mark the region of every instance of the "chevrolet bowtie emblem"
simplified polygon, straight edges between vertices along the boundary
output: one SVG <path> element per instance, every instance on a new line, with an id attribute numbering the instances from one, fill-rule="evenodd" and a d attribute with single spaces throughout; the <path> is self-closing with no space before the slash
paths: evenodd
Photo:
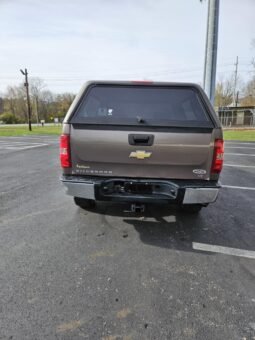
<path id="1" fill-rule="evenodd" d="M 148 158 L 150 157 L 152 153 L 151 152 L 141 151 L 134 151 L 136 152 L 131 152 L 129 156 L 131 158 L 143 159 Z"/>

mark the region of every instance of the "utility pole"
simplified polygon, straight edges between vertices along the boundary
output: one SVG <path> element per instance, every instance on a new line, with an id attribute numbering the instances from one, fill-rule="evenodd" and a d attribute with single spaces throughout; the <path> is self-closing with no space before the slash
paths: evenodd
<path id="1" fill-rule="evenodd" d="M 239 99 L 239 91 L 237 91 L 235 99 L 235 107 L 239 106 L 238 105 Z"/>
<path id="2" fill-rule="evenodd" d="M 31 109 L 30 102 L 29 91 L 28 74 L 26 67 L 24 72 L 21 68 L 20 71 L 25 77 L 25 81 L 24 85 L 26 88 L 27 104 L 28 121 L 29 131 L 32 131 L 31 118 Z"/>
<path id="3" fill-rule="evenodd" d="M 205 57 L 204 72 L 203 87 L 211 102 L 213 106 L 214 104 L 215 91 L 216 73 L 217 57 L 218 35 L 219 11 L 219 6 L 220 0 L 208 0 L 208 6 L 207 29 L 206 42 Z"/>
<path id="4" fill-rule="evenodd" d="M 235 66 L 234 81 L 233 97 L 233 104 L 236 100 L 236 88 L 237 84 L 238 68 L 238 57 L 237 55 Z"/>

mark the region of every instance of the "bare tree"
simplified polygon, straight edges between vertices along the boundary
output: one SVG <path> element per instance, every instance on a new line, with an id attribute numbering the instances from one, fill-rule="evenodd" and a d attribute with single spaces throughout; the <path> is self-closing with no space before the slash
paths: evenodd
<path id="1" fill-rule="evenodd" d="M 54 96 L 52 92 L 48 90 L 43 90 L 40 94 L 40 117 L 44 119 L 44 120 L 48 120 L 49 116 L 54 115 L 55 115 L 55 109 L 53 104 L 54 102 Z"/>
<path id="2" fill-rule="evenodd" d="M 32 78 L 30 78 L 30 91 L 32 98 L 34 106 L 34 110 L 37 122 L 38 124 L 39 122 L 39 108 L 42 91 L 46 86 L 46 85 L 43 79 L 36 77 Z"/>
<path id="3" fill-rule="evenodd" d="M 231 104 L 233 100 L 233 92 L 234 88 L 233 83 L 233 79 L 231 78 L 224 80 L 223 79 L 219 81 L 218 82 L 216 86 L 215 99 L 215 106 L 218 107 L 227 106 Z"/>
<path id="4" fill-rule="evenodd" d="M 255 105 L 255 76 L 249 81 L 248 81 L 244 87 L 242 92 L 243 94 L 241 101 L 241 104 L 245 106 L 251 106 Z"/>
<path id="5" fill-rule="evenodd" d="M 26 103 L 24 99 L 26 95 L 25 90 L 23 84 L 19 86 L 9 86 L 5 95 L 4 99 L 4 103 L 5 109 L 6 111 L 11 113 L 18 118 L 19 118 L 25 122 L 27 118 L 27 114 Z"/>

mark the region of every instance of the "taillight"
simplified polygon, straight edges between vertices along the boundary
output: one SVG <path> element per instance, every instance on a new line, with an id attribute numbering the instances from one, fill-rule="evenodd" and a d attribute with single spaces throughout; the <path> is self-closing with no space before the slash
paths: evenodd
<path id="1" fill-rule="evenodd" d="M 71 167 L 71 160 L 70 143 L 70 135 L 66 135 L 64 134 L 60 136 L 60 159 L 61 165 L 63 168 L 67 168 Z"/>
<path id="2" fill-rule="evenodd" d="M 223 167 L 224 148 L 224 141 L 221 139 L 217 139 L 215 140 L 214 149 L 213 161 L 212 164 L 211 173 L 214 173 L 219 174 L 221 171 Z"/>

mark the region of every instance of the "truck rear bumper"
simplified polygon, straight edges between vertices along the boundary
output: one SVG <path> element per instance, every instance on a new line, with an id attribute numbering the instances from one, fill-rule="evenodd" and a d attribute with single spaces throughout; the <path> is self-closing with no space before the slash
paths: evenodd
<path id="1" fill-rule="evenodd" d="M 70 176 L 62 175 L 61 180 L 65 187 L 68 195 L 94 200 L 103 201 L 139 202 L 164 202 L 176 204 L 199 204 L 206 205 L 215 202 L 217 198 L 220 186 L 220 184 L 214 181 L 188 180 L 169 180 L 147 179 L 117 178 L 84 177 L 80 176 Z"/>

